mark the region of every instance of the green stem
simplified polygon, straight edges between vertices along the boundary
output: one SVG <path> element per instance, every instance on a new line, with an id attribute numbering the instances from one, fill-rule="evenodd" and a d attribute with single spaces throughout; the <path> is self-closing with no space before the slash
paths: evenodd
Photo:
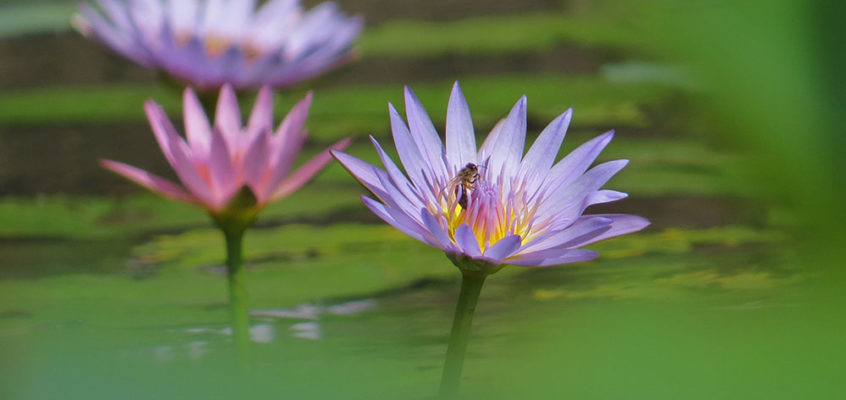
<path id="1" fill-rule="evenodd" d="M 466 350 L 469 340 L 473 316 L 486 275 L 470 273 L 463 273 L 461 289 L 458 302 L 455 311 L 445 363 L 443 371 L 439 395 L 441 399 L 453 399 L 457 397 Z"/>
<path id="2" fill-rule="evenodd" d="M 226 259 L 227 269 L 231 320 L 233 337 L 238 355 L 242 360 L 246 360 L 249 356 L 250 339 L 249 336 L 249 311 L 247 303 L 248 299 L 247 292 L 242 277 L 242 246 L 244 230 L 238 230 L 235 232 L 224 230 L 224 234 L 226 242 L 227 260 Z"/>

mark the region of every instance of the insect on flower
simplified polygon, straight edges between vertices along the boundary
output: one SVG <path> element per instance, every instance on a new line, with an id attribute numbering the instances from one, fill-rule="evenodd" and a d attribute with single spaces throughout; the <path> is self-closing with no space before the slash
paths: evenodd
<path id="1" fill-rule="evenodd" d="M 474 163 L 467 163 L 447 184 L 440 194 L 453 192 L 458 199 L 458 203 L 464 210 L 467 206 L 467 191 L 475 190 L 476 183 L 480 176 L 479 173 L 479 167 Z"/>
<path id="2" fill-rule="evenodd" d="M 557 162 L 557 156 L 572 115 L 569 109 L 553 120 L 538 136 L 529 150 L 524 154 L 526 138 L 526 97 L 519 99 L 507 116 L 496 124 L 481 146 L 477 148 L 475 132 L 467 103 L 456 82 L 447 109 L 445 141 L 439 135 L 422 105 L 410 89 L 405 90 L 407 124 L 393 106 L 388 105 L 394 142 L 405 173 L 385 152 L 375 139 L 371 138 L 385 169 L 380 168 L 339 151 L 332 152 L 336 159 L 376 197 L 362 197 L 364 204 L 385 221 L 416 239 L 441 249 L 461 270 L 486 275 L 497 271 L 507 264 L 540 267 L 589 260 L 598 257 L 598 253 L 581 247 L 612 237 L 638 231 L 649 225 L 649 221 L 638 216 L 622 214 L 585 214 L 586 209 L 593 205 L 615 201 L 626 197 L 625 193 L 601 188 L 609 179 L 627 164 L 628 160 L 612 160 L 592 166 L 598 155 L 614 136 L 610 131 L 583 144 Z"/>

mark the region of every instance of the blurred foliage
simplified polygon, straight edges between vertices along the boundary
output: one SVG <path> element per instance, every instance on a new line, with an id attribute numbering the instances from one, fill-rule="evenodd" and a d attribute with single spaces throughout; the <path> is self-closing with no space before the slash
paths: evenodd
<path id="1" fill-rule="evenodd" d="M 591 124 L 641 126 L 646 123 L 645 108 L 655 107 L 667 100 L 672 91 L 666 87 L 644 84 L 627 84 L 611 85 L 599 78 L 590 76 L 513 75 L 493 77 L 468 77 L 460 82 L 473 112 L 474 120 L 478 125 L 488 125 L 505 116 L 512 105 L 524 94 L 530 99 L 529 114 L 545 123 L 572 106 L 577 110 L 577 117 L 572 121 L 577 127 Z M 114 85 L 106 87 L 64 88 L 35 89 L 0 93 L 0 124 L 82 123 L 144 120 L 141 104 L 151 98 L 166 108 L 171 115 L 181 115 L 181 93 L 164 86 L 136 85 Z M 337 138 L 356 133 L 382 132 L 387 129 L 387 103 L 391 102 L 402 109 L 402 89 L 396 85 L 374 84 L 370 85 L 350 85 L 340 88 L 329 88 L 316 92 L 308 122 L 313 138 Z M 415 84 L 412 88 L 427 108 L 433 120 L 443 123 L 451 81 L 434 84 Z M 276 115 L 283 115 L 306 93 L 296 92 L 277 96 Z M 241 102 L 245 116 L 251 105 L 251 100 Z"/>

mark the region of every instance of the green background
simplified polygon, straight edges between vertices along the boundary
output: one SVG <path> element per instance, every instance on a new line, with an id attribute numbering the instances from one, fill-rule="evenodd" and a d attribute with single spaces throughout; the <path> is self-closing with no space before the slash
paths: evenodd
<path id="1" fill-rule="evenodd" d="M 684 399 L 763 399 L 836 398 L 844 395 L 843 249 L 843 179 L 844 33 L 837 17 L 845 12 L 838 2 L 762 1 L 525 1 L 340 1 L 341 10 L 363 14 L 368 24 L 358 43 L 359 59 L 337 71 L 277 94 L 277 121 L 308 90 L 315 92 L 303 160 L 344 136 L 358 138 L 348 152 L 371 162 L 378 161 L 367 134 L 391 149 L 386 103 L 402 108 L 402 85 L 413 87 L 442 133 L 449 88 L 458 79 L 470 104 L 479 140 L 522 94 L 528 95 L 529 141 L 556 116 L 572 106 L 575 115 L 561 154 L 611 128 L 618 133 L 600 160 L 627 158 L 632 163 L 606 186 L 629 193 L 630 198 L 588 212 L 625 212 L 645 216 L 654 223 L 647 230 L 591 246 L 603 255 L 594 261 L 544 269 L 509 267 L 488 279 L 479 304 L 462 387 L 465 398 Z M 68 28 L 74 2 L 0 2 L 0 289 L 0 397 L 5 399 L 222 398 L 273 397 L 284 398 L 429 399 L 436 393 L 460 275 L 441 252 L 408 238 L 370 214 L 358 199 L 364 192 L 340 166 L 332 164 L 307 187 L 266 209 L 246 238 L 246 280 L 254 314 L 253 366 L 244 370 L 233 363 L 228 335 L 222 239 L 202 210 L 154 196 L 99 168 L 97 159 L 114 158 L 172 177 L 147 125 L 140 105 L 150 97 L 162 104 L 180 127 L 180 93 L 145 71 Z M 246 95 L 241 108 L 248 112 L 252 95 Z"/>

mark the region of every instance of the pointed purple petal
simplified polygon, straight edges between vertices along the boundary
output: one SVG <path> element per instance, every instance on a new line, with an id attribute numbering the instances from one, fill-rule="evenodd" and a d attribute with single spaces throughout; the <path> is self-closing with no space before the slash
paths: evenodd
<path id="1" fill-rule="evenodd" d="M 410 132 L 412 137 L 431 172 L 428 176 L 446 176 L 447 174 L 444 163 L 444 146 L 428 115 L 419 100 L 410 88 L 406 86 L 404 92 L 407 119 Z"/>
<path id="2" fill-rule="evenodd" d="M 385 152 L 376 139 L 372 136 L 370 136 L 370 140 L 376 149 L 385 168 L 387 173 L 390 178 L 393 185 L 401 192 L 402 196 L 414 204 L 414 208 L 417 209 L 422 208 L 424 204 L 423 200 L 413 186 L 389 156 Z"/>
<path id="3" fill-rule="evenodd" d="M 519 235 L 511 234 L 495 243 L 486 250 L 484 254 L 485 258 L 496 262 L 496 264 L 501 264 L 503 260 L 510 256 L 520 248 L 522 239 Z"/>
<path id="4" fill-rule="evenodd" d="M 502 124 L 498 136 L 487 165 L 486 166 L 490 174 L 497 176 L 510 177 L 514 176 L 518 171 L 518 167 L 523 154 L 526 132 L 526 97 L 522 96 L 514 106 Z"/>
<path id="5" fill-rule="evenodd" d="M 404 215 L 398 215 L 395 210 L 392 210 L 384 204 L 365 196 L 360 197 L 364 203 L 370 210 L 384 221 L 397 229 L 413 238 L 432 246 L 439 247 L 439 243 L 432 238 L 428 231 L 419 224 Z"/>
<path id="6" fill-rule="evenodd" d="M 529 257 L 535 252 L 558 248 L 561 249 L 566 249 L 579 246 L 591 239 L 609 230 L 613 222 L 611 219 L 592 215 L 581 217 L 569 226 L 561 230 L 550 232 L 524 245 L 519 254 Z"/>
<path id="7" fill-rule="evenodd" d="M 446 120 L 446 150 L 447 160 L 452 164 L 447 166 L 455 171 L 459 170 L 464 167 L 467 163 L 477 163 L 476 156 L 477 149 L 476 146 L 475 133 L 469 108 L 457 82 L 454 83 L 449 101 Z"/>
<path id="8" fill-rule="evenodd" d="M 505 119 L 500 119 L 493 127 L 481 146 L 477 159 L 480 164 L 486 165 L 489 163 L 490 157 L 493 152 L 500 135 Z M 495 175 L 488 175 L 488 180 L 494 180 L 490 178 Z"/>
<path id="9" fill-rule="evenodd" d="M 579 245 L 582 246 L 590 244 L 613 237 L 635 232 L 639 231 L 649 226 L 651 222 L 645 218 L 633 215 L 623 214 L 599 214 L 595 215 L 584 216 L 583 218 L 592 217 L 597 217 L 606 218 L 611 220 L 611 228 L 599 235 Z"/>
<path id="10" fill-rule="evenodd" d="M 544 267 L 590 260 L 599 257 L 599 253 L 591 250 L 576 249 L 567 251 L 562 254 L 560 251 L 556 250 L 554 254 L 544 255 L 546 254 L 539 254 L 532 258 L 517 257 L 506 261 L 509 264 L 521 266 L 536 267 Z"/>
<path id="11" fill-rule="evenodd" d="M 529 181 L 530 194 L 534 193 L 543 181 L 553 164 L 563 141 L 572 116 L 572 107 L 552 121 L 541 133 L 535 141 L 523 159 L 521 165 L 521 176 Z"/>
<path id="12" fill-rule="evenodd" d="M 613 190 L 600 190 L 595 192 L 588 196 L 585 207 L 596 204 L 600 204 L 617 201 L 627 197 L 629 195 L 626 193 Z"/>
<path id="13" fill-rule="evenodd" d="M 581 145 L 566 156 L 552 168 L 544 183 L 547 191 L 553 191 L 562 186 L 568 185 L 584 173 L 613 138 L 615 132 L 612 130 L 601 135 Z"/>
<path id="14" fill-rule="evenodd" d="M 423 222 L 429 233 L 437 240 L 439 245 L 438 247 L 445 251 L 451 252 L 456 250 L 456 249 L 446 232 L 433 215 L 429 213 L 426 209 L 422 209 L 420 214 Z"/>
<path id="15" fill-rule="evenodd" d="M 556 192 L 546 194 L 541 205 L 538 210 L 536 216 L 541 219 L 553 217 L 558 221 L 556 228 L 563 223 L 569 225 L 587 206 L 587 201 L 592 194 L 599 189 L 628 163 L 628 160 L 615 160 L 598 165 L 579 177 L 572 184 L 558 188 Z"/>
<path id="16" fill-rule="evenodd" d="M 398 154 L 407 174 L 414 185 L 425 194 L 436 190 L 427 184 L 426 174 L 429 169 L 420 153 L 420 152 L 405 124 L 392 104 L 389 104 L 389 111 L 393 138 Z M 433 199 L 435 195 L 429 194 Z"/>
<path id="17" fill-rule="evenodd" d="M 454 235 L 459 248 L 462 253 L 473 258 L 478 258 L 482 256 L 479 244 L 472 229 L 467 224 L 462 224 L 456 228 Z"/>
<path id="18" fill-rule="evenodd" d="M 355 178 L 366 188 L 384 202 L 387 195 L 386 189 L 379 179 L 377 173 L 380 169 L 372 164 L 361 160 L 355 157 L 340 151 L 331 151 L 331 155 Z"/>

